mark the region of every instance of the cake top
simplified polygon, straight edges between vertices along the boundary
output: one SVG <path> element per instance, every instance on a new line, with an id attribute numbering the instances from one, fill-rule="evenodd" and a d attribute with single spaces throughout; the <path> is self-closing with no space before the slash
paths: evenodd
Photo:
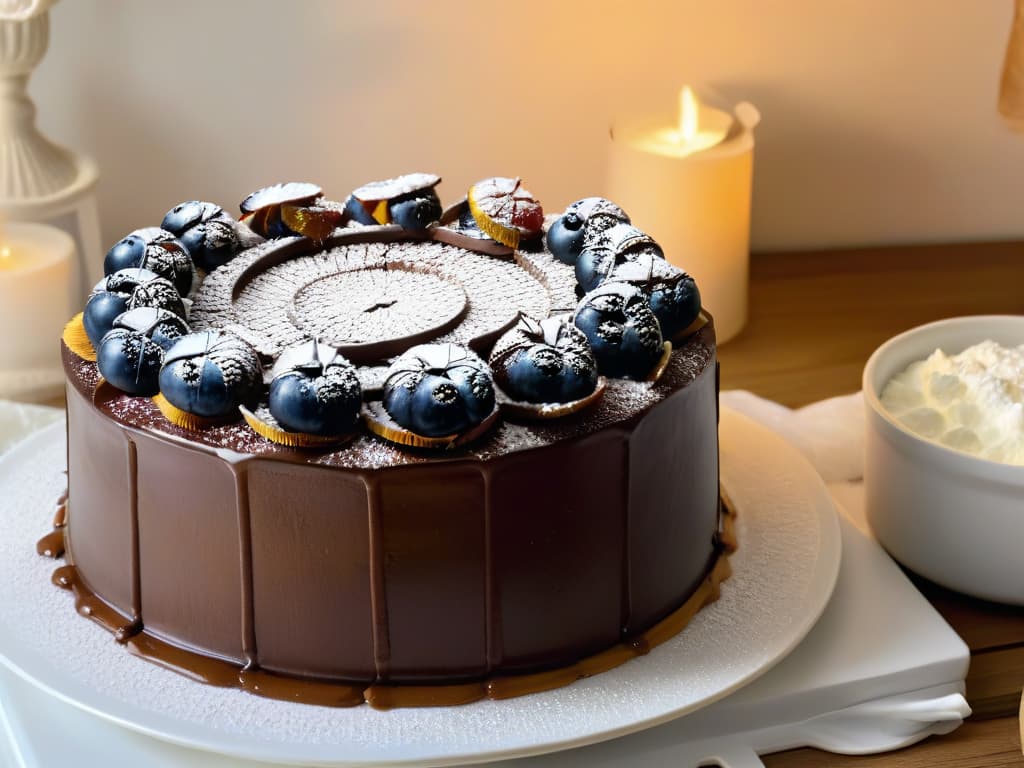
<path id="1" fill-rule="evenodd" d="M 487 458 L 587 433 L 638 415 L 701 373 L 713 357 L 714 338 L 692 277 L 668 263 L 652 238 L 631 226 L 623 209 L 601 198 L 584 198 L 546 221 L 539 201 L 516 179 L 497 177 L 481 181 L 445 210 L 437 194 L 438 175 L 419 173 L 361 185 L 342 204 L 324 198 L 317 184 L 287 182 L 260 190 L 243 199 L 238 221 L 213 202 L 187 201 L 167 211 L 161 226 L 137 230 L 113 245 L 105 260 L 105 275 L 65 334 L 70 371 L 80 389 L 92 388 L 96 404 L 119 420 L 218 449 L 333 465 L 374 468 L 447 457 Z"/>

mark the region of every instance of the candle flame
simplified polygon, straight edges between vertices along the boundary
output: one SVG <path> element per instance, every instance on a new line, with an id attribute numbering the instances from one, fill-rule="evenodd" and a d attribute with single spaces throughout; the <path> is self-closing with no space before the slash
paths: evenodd
<path id="1" fill-rule="evenodd" d="M 11 250 L 9 246 L 2 246 L 0 249 L 0 260 L 8 260 L 11 256 Z"/>
<path id="2" fill-rule="evenodd" d="M 698 134 L 698 125 L 699 107 L 695 96 L 690 86 L 684 86 L 680 92 L 679 129 L 679 135 L 683 143 L 691 143 Z"/>

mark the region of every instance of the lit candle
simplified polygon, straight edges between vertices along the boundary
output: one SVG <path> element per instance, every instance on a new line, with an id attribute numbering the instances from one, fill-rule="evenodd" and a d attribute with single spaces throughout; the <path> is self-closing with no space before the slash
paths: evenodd
<path id="1" fill-rule="evenodd" d="M 750 206 L 754 148 L 753 131 L 760 118 L 754 106 L 744 103 L 737 106 L 735 116 L 699 103 L 689 86 L 681 91 L 678 115 L 672 119 L 662 116 L 621 120 L 613 126 L 606 196 L 626 210 L 635 225 L 657 239 L 669 261 L 692 275 L 697 282 L 705 306 L 714 317 L 719 341 L 724 342 L 742 330 L 747 318 Z"/>
<path id="2" fill-rule="evenodd" d="M 0 369 L 4 374 L 35 373 L 41 370 L 59 367 L 59 340 L 63 327 L 73 313 L 73 278 L 75 274 L 76 254 L 74 240 L 63 231 L 46 225 L 25 223 L 9 223 L 0 228 Z"/>

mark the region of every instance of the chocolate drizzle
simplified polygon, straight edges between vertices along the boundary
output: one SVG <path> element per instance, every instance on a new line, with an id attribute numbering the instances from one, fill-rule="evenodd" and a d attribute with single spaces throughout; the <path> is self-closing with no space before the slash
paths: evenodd
<path id="1" fill-rule="evenodd" d="M 63 557 L 65 550 L 65 530 L 67 509 L 68 492 L 66 488 L 58 498 L 52 524 L 54 529 L 39 539 L 36 545 L 36 552 L 41 556 L 57 559 Z"/>
<path id="2" fill-rule="evenodd" d="M 364 479 L 367 493 L 367 508 L 369 536 L 369 565 L 371 573 L 370 600 L 373 617 L 372 632 L 373 658 L 377 680 L 388 680 L 390 656 L 390 639 L 388 631 L 388 610 L 384 576 L 385 570 L 384 546 L 381 519 L 381 495 L 379 485 L 374 479 Z"/>
<path id="3" fill-rule="evenodd" d="M 244 670 L 254 669 L 258 662 L 255 618 L 252 554 L 252 527 L 251 523 L 247 471 L 246 465 L 231 466 L 234 479 L 239 538 L 241 597 L 241 649 L 245 661 Z"/>
<path id="4" fill-rule="evenodd" d="M 130 513 L 131 559 L 131 605 L 133 622 L 141 629 L 142 613 L 141 590 L 141 572 L 138 495 L 138 463 L 137 450 L 135 441 L 129 438 L 127 442 L 128 452 L 128 470 Z"/>
<path id="5" fill-rule="evenodd" d="M 61 528 L 56 528 L 39 539 L 36 546 L 36 550 L 39 555 L 54 559 L 58 559 L 63 556 L 65 551 L 64 530 Z"/>
<path id="6" fill-rule="evenodd" d="M 497 668 L 503 656 L 501 646 L 501 626 L 500 595 L 497 594 L 498 584 L 495 572 L 494 534 L 492 516 L 492 492 L 490 486 L 491 479 L 490 473 L 484 472 L 482 476 L 484 487 L 484 530 L 485 544 L 484 557 L 485 653 L 487 668 Z"/>
<path id="7" fill-rule="evenodd" d="M 61 566 L 53 575 L 53 583 L 74 593 L 77 611 L 112 632 L 119 643 L 125 644 L 131 653 L 193 680 L 218 687 L 237 688 L 267 698 L 322 706 L 345 707 L 366 703 L 383 710 L 399 707 L 454 706 L 484 699 L 501 700 L 566 686 L 577 680 L 607 671 L 651 650 L 681 632 L 699 610 L 719 598 L 721 585 L 731 573 L 728 557 L 735 549 L 735 545 L 724 544 L 718 548 L 712 566 L 696 590 L 680 607 L 642 634 L 570 664 L 537 673 L 517 675 L 497 675 L 484 680 L 456 684 L 392 685 L 376 683 L 367 686 L 283 676 L 249 665 L 243 667 L 176 647 L 142 630 L 138 622 L 125 625 L 119 614 L 96 597 L 83 583 L 73 565 Z M 723 540 L 735 541 L 735 512 L 728 508 L 723 515 Z"/>

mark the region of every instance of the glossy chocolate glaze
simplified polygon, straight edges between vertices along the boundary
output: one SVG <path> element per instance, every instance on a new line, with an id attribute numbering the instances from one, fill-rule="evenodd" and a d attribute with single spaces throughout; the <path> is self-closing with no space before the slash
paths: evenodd
<path id="1" fill-rule="evenodd" d="M 606 424 L 598 412 L 574 427 L 544 425 L 554 437 L 543 446 L 523 448 L 498 430 L 474 447 L 449 456 L 400 452 L 405 460 L 383 470 L 361 459 L 348 468 L 328 454 L 291 450 L 221 427 L 196 437 L 166 423 L 148 400 L 117 395 L 98 384 L 94 368 L 67 351 L 69 468 L 68 561 L 74 564 L 90 617 L 106 617 L 126 636 L 145 626 L 146 647 L 179 649 L 249 670 L 371 689 L 378 706 L 397 706 L 403 697 L 379 693 L 386 685 L 452 685 L 566 667 L 642 634 L 684 604 L 705 579 L 716 560 L 718 525 L 717 386 L 711 325 L 688 341 L 705 365 L 695 374 L 692 350 L 680 349 L 652 397 L 630 417 Z M 360 452 L 352 445 L 335 453 Z"/>
<path id="2" fill-rule="evenodd" d="M 77 611 L 113 633 L 118 642 L 125 645 L 131 653 L 201 683 L 223 687 L 237 688 L 264 697 L 323 706 L 355 706 L 365 702 L 377 709 L 426 706 L 454 706 L 487 698 L 498 700 L 554 689 L 611 669 L 648 652 L 680 632 L 700 609 L 719 598 L 721 584 L 732 573 L 727 556 L 736 549 L 734 529 L 735 512 L 725 508 L 716 561 L 705 579 L 684 604 L 644 633 L 569 665 L 530 674 L 492 676 L 486 680 L 458 684 L 372 684 L 368 686 L 274 674 L 252 666 L 242 667 L 172 645 L 145 632 L 140 622 L 125 623 L 119 614 L 97 598 L 83 583 L 75 566 L 63 566 L 54 573 L 53 584 L 73 592 Z"/>
<path id="3" fill-rule="evenodd" d="M 62 348 L 68 383 L 69 512 L 64 536 L 68 563 L 56 580 L 74 590 L 79 610 L 115 631 L 132 651 L 214 685 L 232 684 L 266 695 L 340 705 L 367 701 L 380 707 L 449 703 L 541 690 L 608 667 L 645 650 L 710 599 L 726 574 L 720 534 L 717 422 L 718 383 L 713 322 L 678 344 L 656 384 L 611 380 L 601 400 L 582 412 L 549 422 L 521 423 L 507 417 L 472 444 L 444 452 L 389 445 L 364 429 L 345 446 L 306 451 L 273 444 L 240 421 L 191 431 L 170 424 L 150 399 L 126 396 L 100 381 L 95 365 Z M 244 303 L 280 286 L 279 277 L 298 277 L 301 258 L 328 271 L 388 258 L 387 245 L 357 232 L 318 255 L 302 238 L 283 239 L 248 252 L 206 278 L 193 319 L 235 328 L 244 318 Z M 517 253 L 505 264 L 532 277 L 509 279 L 546 314 L 574 302 L 571 271 L 546 254 Z M 456 333 L 485 348 L 508 322 L 480 303 L 488 286 L 466 287 L 471 306 Z M 435 242 L 404 246 L 402 253 L 449 270 L 446 246 Z M 265 356 L 281 341 L 256 313 Z M 481 262 L 482 274 L 499 267 Z"/>

